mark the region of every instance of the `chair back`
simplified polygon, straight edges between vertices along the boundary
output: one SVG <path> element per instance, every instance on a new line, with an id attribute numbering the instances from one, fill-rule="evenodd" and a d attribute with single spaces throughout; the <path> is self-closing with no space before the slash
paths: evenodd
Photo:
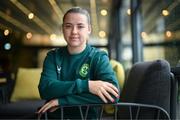
<path id="1" fill-rule="evenodd" d="M 138 103 L 144 104 L 155 105 L 161 107 L 165 110 L 166 110 L 169 115 L 170 113 L 170 105 L 171 85 L 171 76 L 170 67 L 169 63 L 165 60 L 154 60 L 156 61 L 142 62 L 136 63 L 131 69 L 129 73 L 128 77 L 124 85 L 124 87 L 122 91 L 121 98 L 120 97 L 121 102 L 125 102 Z"/>
<path id="2" fill-rule="evenodd" d="M 133 120 L 135 119 L 137 120 L 150 119 L 154 120 L 155 119 L 159 120 L 162 119 L 170 120 L 170 117 L 168 113 L 163 108 L 153 105 L 144 104 L 130 103 L 120 102 L 122 103 L 110 104 L 109 105 L 113 106 L 114 112 L 113 114 L 107 115 L 104 110 L 104 105 L 106 104 L 91 104 L 79 105 L 75 105 L 59 106 L 60 111 L 61 109 L 61 114 L 60 114 L 58 119 L 67 119 L 64 113 L 64 110 L 70 108 L 74 107 L 75 108 L 80 112 L 80 116 L 77 118 L 80 120 L 84 120 L 88 119 L 89 114 L 91 115 L 89 112 L 91 107 L 92 108 L 98 109 L 99 112 L 98 113 L 97 119 L 99 120 L 103 119 L 107 120 L 110 119 L 115 120 L 124 119 L 122 120 L 127 119 Z M 38 116 L 38 120 L 44 119 L 45 120 L 52 119 L 50 118 L 49 117 L 49 112 L 45 112 L 45 114 L 39 114 Z M 119 116 L 119 112 L 123 112 L 124 109 L 127 110 L 126 114 L 126 118 L 122 118 L 122 116 Z M 87 108 L 85 109 L 83 111 L 83 108 Z M 118 111 L 119 110 L 121 111 Z"/>

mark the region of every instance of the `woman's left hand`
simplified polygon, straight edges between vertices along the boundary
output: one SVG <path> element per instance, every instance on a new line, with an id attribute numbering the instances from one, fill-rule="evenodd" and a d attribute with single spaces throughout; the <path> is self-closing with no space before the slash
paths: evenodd
<path id="1" fill-rule="evenodd" d="M 58 110 L 59 102 L 58 104 L 58 99 L 55 99 L 51 100 L 41 107 L 41 109 L 37 112 L 38 114 L 43 113 L 44 113 L 49 110 L 50 112 L 54 112 L 57 108 Z"/>

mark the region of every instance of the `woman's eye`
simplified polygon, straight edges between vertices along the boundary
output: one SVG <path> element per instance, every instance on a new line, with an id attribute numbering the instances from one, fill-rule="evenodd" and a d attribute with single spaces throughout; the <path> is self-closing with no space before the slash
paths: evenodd
<path id="1" fill-rule="evenodd" d="M 84 28 L 84 26 L 78 26 L 79 29 Z"/>
<path id="2" fill-rule="evenodd" d="M 65 25 L 65 28 L 71 28 L 71 25 Z"/>

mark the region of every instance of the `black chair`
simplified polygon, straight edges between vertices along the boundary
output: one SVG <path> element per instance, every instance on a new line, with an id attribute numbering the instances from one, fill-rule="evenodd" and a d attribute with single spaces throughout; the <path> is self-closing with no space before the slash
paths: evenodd
<path id="1" fill-rule="evenodd" d="M 123 115 L 126 115 L 126 120 L 127 118 L 131 120 L 138 119 L 136 120 L 143 119 L 156 119 L 158 120 L 163 119 L 170 120 L 170 117 L 166 110 L 158 106 L 145 104 L 131 103 L 125 103 L 121 102 L 121 103 L 112 104 L 108 104 L 108 105 L 112 105 L 114 109 L 115 110 L 113 115 L 107 115 L 104 110 L 104 105 L 106 104 L 94 104 L 78 105 L 60 106 L 59 107 L 60 110 L 62 111 L 59 119 L 66 119 L 64 116 L 64 112 L 63 114 L 64 109 L 72 107 L 77 107 L 77 110 L 79 110 L 81 114 L 80 113 L 79 119 L 86 120 L 89 113 L 89 108 L 93 107 L 99 110 L 99 114 L 98 118 L 99 120 L 104 119 L 110 119 L 114 120 L 125 119 L 120 116 L 119 115 L 120 112 L 120 115 L 122 110 L 127 110 L 126 114 Z M 38 116 L 38 120 L 42 119 L 47 120 L 48 120 L 48 112 L 44 113 L 46 114 L 41 114 Z M 81 109 L 85 107 L 86 107 L 86 111 L 85 112 Z"/>
<path id="2" fill-rule="evenodd" d="M 148 104 L 158 106 L 164 109 L 169 114 L 171 119 L 175 119 L 176 117 L 176 102 L 177 96 L 176 92 L 177 90 L 175 86 L 177 86 L 174 76 L 171 72 L 169 63 L 165 60 L 157 60 L 153 61 L 136 63 L 132 68 L 130 71 L 122 92 L 121 97 L 121 102 L 128 102 L 135 103 Z M 128 111 L 122 111 L 124 112 L 120 112 L 119 116 L 122 117 Z M 123 117 L 127 119 L 127 116 Z"/>
<path id="3" fill-rule="evenodd" d="M 174 88 L 174 91 L 171 92 L 174 92 L 175 96 L 174 97 L 173 103 L 177 103 L 174 105 L 174 108 L 173 111 L 177 112 L 174 110 L 176 108 L 178 109 L 176 109 L 179 114 L 179 111 L 180 113 L 178 106 L 179 108 L 180 94 L 180 87 L 179 89 L 180 83 L 180 63 L 178 67 L 178 64 L 177 67 L 175 67 L 171 68 L 171 71 L 174 75 L 175 79 L 174 83 L 174 87 L 171 88 Z M 180 117 L 180 116 L 178 113 L 177 116 L 176 116 L 178 120 Z"/>

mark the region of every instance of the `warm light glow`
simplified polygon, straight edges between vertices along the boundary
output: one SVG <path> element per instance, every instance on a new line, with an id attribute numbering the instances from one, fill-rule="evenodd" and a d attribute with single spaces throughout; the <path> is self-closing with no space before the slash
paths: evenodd
<path id="1" fill-rule="evenodd" d="M 9 35 L 9 30 L 7 29 L 5 30 L 4 31 L 4 35 L 7 36 Z"/>
<path id="2" fill-rule="evenodd" d="M 169 11 L 167 10 L 162 10 L 162 15 L 164 16 L 168 16 L 169 15 Z"/>
<path id="3" fill-rule="evenodd" d="M 104 31 L 100 31 L 99 34 L 100 37 L 103 38 L 107 35 L 106 34 Z"/>
<path id="4" fill-rule="evenodd" d="M 131 15 L 131 9 L 128 9 L 127 12 L 128 15 Z"/>
<path id="5" fill-rule="evenodd" d="M 56 40 L 56 36 L 57 38 L 56 34 L 51 34 L 50 36 L 50 40 Z"/>
<path id="6" fill-rule="evenodd" d="M 34 18 L 34 14 L 33 13 L 29 13 L 28 16 L 29 19 L 33 19 Z"/>
<path id="7" fill-rule="evenodd" d="M 170 31 L 166 31 L 166 35 L 168 38 L 172 36 L 172 32 Z"/>
<path id="8" fill-rule="evenodd" d="M 101 13 L 102 16 L 106 16 L 107 14 L 107 10 L 103 9 L 102 9 L 100 13 Z"/>
<path id="9" fill-rule="evenodd" d="M 27 40 L 28 39 L 31 39 L 32 37 L 32 33 L 30 32 L 29 31 L 26 35 Z"/>
<path id="10" fill-rule="evenodd" d="M 149 38 L 149 37 L 146 32 L 141 32 L 141 36 L 144 40 L 148 40 Z"/>
<path id="11" fill-rule="evenodd" d="M 147 37 L 147 33 L 146 32 L 142 32 L 141 34 L 142 38 L 143 38 Z"/>

